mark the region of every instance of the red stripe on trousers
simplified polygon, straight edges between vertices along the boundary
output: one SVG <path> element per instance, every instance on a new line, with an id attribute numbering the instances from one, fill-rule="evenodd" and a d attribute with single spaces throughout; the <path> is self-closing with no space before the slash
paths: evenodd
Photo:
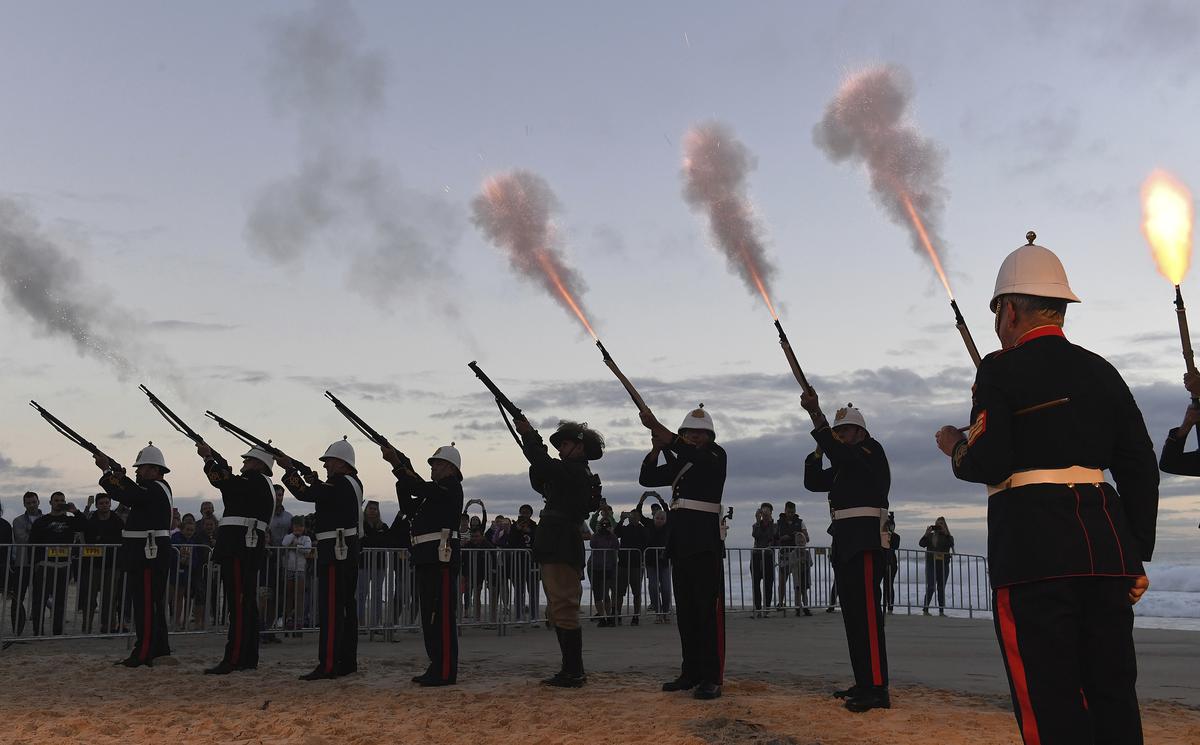
<path id="1" fill-rule="evenodd" d="M 152 608 L 152 575 L 151 570 L 148 566 L 144 569 L 143 580 L 143 601 L 144 605 L 143 616 L 143 641 L 139 656 L 140 660 L 144 662 L 149 659 L 153 629 L 152 619 L 153 615 Z"/>
<path id="2" fill-rule="evenodd" d="M 327 600 L 327 617 L 326 669 L 326 673 L 332 673 L 334 668 L 335 633 L 336 627 L 335 619 L 336 611 L 336 564 L 329 564 L 329 590 Z"/>
<path id="3" fill-rule="evenodd" d="M 450 624 L 450 574 L 448 566 L 442 566 L 443 577 L 442 596 L 442 673 L 441 678 L 444 682 L 449 679 L 451 673 Z"/>
<path id="4" fill-rule="evenodd" d="M 1026 745 L 1040 745 L 1040 737 L 1032 708 L 1025 671 L 1018 644 L 1014 619 L 1012 611 L 1009 587 L 997 589 L 997 606 L 1003 651 L 1008 664 L 1019 711 L 1023 739 Z"/>
<path id="5" fill-rule="evenodd" d="M 243 631 L 243 604 L 240 559 L 235 558 L 233 566 L 234 580 L 235 609 L 234 644 L 230 660 L 231 664 L 238 664 L 242 647 Z"/>
<path id="6" fill-rule="evenodd" d="M 723 593 L 718 595 L 716 602 L 717 651 L 718 662 L 717 679 L 716 683 L 719 685 L 723 684 L 723 674 L 725 663 L 725 637 L 724 620 Z"/>
<path id="7" fill-rule="evenodd" d="M 871 663 L 873 685 L 878 687 L 883 685 L 878 635 L 878 625 L 876 614 L 879 609 L 879 605 L 874 596 L 873 556 L 872 552 L 864 552 L 864 574 L 869 648 Z"/>

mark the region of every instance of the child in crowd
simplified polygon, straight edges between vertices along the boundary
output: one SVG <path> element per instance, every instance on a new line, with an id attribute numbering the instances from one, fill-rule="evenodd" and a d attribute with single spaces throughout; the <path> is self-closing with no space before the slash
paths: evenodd
<path id="1" fill-rule="evenodd" d="M 311 537 L 307 535 L 304 516 L 296 515 L 291 520 L 292 532 L 284 536 L 281 545 L 284 549 L 292 549 L 284 551 L 285 586 L 284 605 L 284 628 L 295 631 L 294 636 L 300 636 L 299 632 L 295 630 L 303 626 L 306 573 L 307 560 L 313 557 L 313 546 Z"/>

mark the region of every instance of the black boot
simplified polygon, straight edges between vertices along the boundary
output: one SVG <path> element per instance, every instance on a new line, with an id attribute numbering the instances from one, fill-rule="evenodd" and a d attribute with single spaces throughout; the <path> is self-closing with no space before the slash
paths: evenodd
<path id="1" fill-rule="evenodd" d="M 582 654 L 582 630 L 577 628 L 568 630 L 558 629 L 559 637 L 563 658 L 563 669 L 553 677 L 542 681 L 546 685 L 555 687 L 574 688 L 582 687 L 586 682 L 586 676 L 583 669 Z"/>
<path id="2" fill-rule="evenodd" d="M 860 688 L 859 692 L 847 698 L 844 705 L 847 710 L 856 713 L 861 713 L 874 708 L 890 709 L 890 699 L 888 687 L 870 687 L 868 688 Z"/>

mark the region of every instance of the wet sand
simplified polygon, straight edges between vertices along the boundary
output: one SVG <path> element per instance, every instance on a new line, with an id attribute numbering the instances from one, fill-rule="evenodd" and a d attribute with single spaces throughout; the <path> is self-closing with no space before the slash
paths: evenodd
<path id="1" fill-rule="evenodd" d="M 150 669 L 113 668 L 110 663 L 128 653 L 124 640 L 19 643 L 0 655 L 0 715 L 6 743 L 161 743 L 166 742 L 335 744 L 389 741 L 404 743 L 750 743 L 851 744 L 929 741 L 1012 745 L 1020 742 L 1009 706 L 1007 687 L 989 621 L 898 616 L 888 619 L 893 709 L 857 715 L 847 712 L 828 693 L 850 680 L 840 616 L 819 612 L 812 618 L 729 619 L 726 695 L 714 702 L 699 702 L 684 694 L 661 694 L 657 685 L 677 673 L 678 643 L 673 626 L 585 628 L 585 656 L 590 685 L 573 691 L 544 689 L 536 680 L 558 666 L 554 637 L 542 628 L 521 627 L 501 637 L 493 630 L 471 629 L 463 635 L 459 686 L 424 690 L 408 681 L 425 666 L 420 634 L 399 632 L 393 641 L 361 641 L 359 673 L 339 680 L 304 683 L 295 678 L 315 665 L 316 638 L 292 639 L 264 647 L 260 670 L 215 678 L 200 673 L 221 656 L 221 641 L 211 636 L 172 637 L 174 656 Z M 1138 630 L 1140 686 L 1147 743 L 1200 743 L 1200 637 L 1194 632 Z"/>

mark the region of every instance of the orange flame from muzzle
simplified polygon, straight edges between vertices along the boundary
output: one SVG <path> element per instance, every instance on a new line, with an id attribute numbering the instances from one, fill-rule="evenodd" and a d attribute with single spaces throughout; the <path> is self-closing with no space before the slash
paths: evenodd
<path id="1" fill-rule="evenodd" d="M 1189 268 L 1192 249 L 1193 202 L 1191 193 L 1183 183 L 1165 171 L 1155 170 L 1145 181 L 1142 188 L 1143 218 L 1142 228 L 1159 271 L 1175 286 L 1181 283 Z"/>

